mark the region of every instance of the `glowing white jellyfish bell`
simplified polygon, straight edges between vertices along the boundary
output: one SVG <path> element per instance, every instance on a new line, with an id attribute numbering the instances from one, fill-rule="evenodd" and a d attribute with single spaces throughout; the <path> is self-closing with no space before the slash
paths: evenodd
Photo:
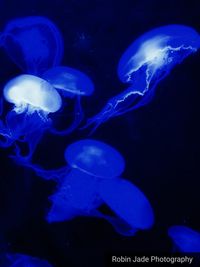
<path id="1" fill-rule="evenodd" d="M 37 112 L 41 115 L 43 115 L 56 112 L 61 108 L 62 102 L 61 98 L 59 94 L 50 83 L 45 80 L 35 76 L 31 75 L 20 75 L 7 83 L 3 91 L 5 99 L 9 102 L 14 104 L 14 111 L 19 114 L 25 112 L 32 114 L 33 112 Z"/>

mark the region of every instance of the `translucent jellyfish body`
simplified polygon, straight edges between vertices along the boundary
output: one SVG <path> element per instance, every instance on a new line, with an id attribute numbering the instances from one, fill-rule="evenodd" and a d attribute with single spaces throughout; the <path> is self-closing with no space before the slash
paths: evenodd
<path id="1" fill-rule="evenodd" d="M 22 254 L 7 254 L 2 256 L 1 255 L 0 261 L 1 267 L 52 267 L 52 265 L 50 264 L 45 260 L 40 259 L 30 256 Z"/>
<path id="2" fill-rule="evenodd" d="M 152 208 L 148 200 L 142 191 L 132 183 L 131 183 L 126 180 L 121 178 L 116 178 L 118 179 L 101 180 L 99 190 L 101 198 L 119 217 L 127 223 L 127 228 L 125 228 L 125 231 L 116 224 L 115 227 L 118 232 L 127 235 L 134 235 L 135 232 L 140 229 L 143 230 L 151 228 L 154 222 L 154 216 Z"/>
<path id="3" fill-rule="evenodd" d="M 65 152 L 65 158 L 69 167 L 68 172 L 59 186 L 58 191 L 50 198 L 52 202 L 52 207 L 47 217 L 49 222 L 60 221 L 64 220 L 80 215 L 88 215 L 101 204 L 101 200 L 97 195 L 98 178 L 110 179 L 120 175 L 124 169 L 124 160 L 120 154 L 113 148 L 105 143 L 94 140 L 87 139 L 85 140 L 78 141 L 70 145 Z M 69 208 L 72 211 L 69 213 Z"/>
<path id="4" fill-rule="evenodd" d="M 144 34 L 133 42 L 124 53 L 119 61 L 118 72 L 119 79 L 124 83 L 128 84 L 128 89 L 110 99 L 100 113 L 88 120 L 87 126 L 93 124 L 97 126 L 113 117 L 121 115 L 127 112 L 140 107 L 149 103 L 153 97 L 155 93 L 156 86 L 162 79 L 166 77 L 175 66 L 183 61 L 187 57 L 198 50 L 200 46 L 200 36 L 195 30 L 190 27 L 179 25 L 169 25 L 154 29 Z"/>
<path id="5" fill-rule="evenodd" d="M 62 58 L 63 52 L 63 42 L 62 37 L 58 28 L 48 19 L 44 17 L 36 16 L 30 16 L 9 21 L 2 34 L 1 39 L 1 43 L 12 60 L 20 67 L 23 72 L 36 75 L 41 75 L 45 71 L 50 68 L 59 64 Z"/>
<path id="6" fill-rule="evenodd" d="M 3 148 L 11 145 L 16 141 L 20 141 L 25 142 L 29 145 L 29 152 L 31 156 L 45 129 L 51 127 L 51 121 L 49 118 L 49 113 L 53 113 L 59 110 L 62 104 L 61 98 L 57 91 L 46 81 L 42 79 L 32 75 L 20 75 L 7 83 L 4 88 L 3 93 L 6 100 L 14 105 L 13 109 L 6 115 L 5 123 L 1 122 L 0 135 L 3 139 L 0 144 Z"/>
<path id="7" fill-rule="evenodd" d="M 81 105 L 81 97 L 84 96 L 88 96 L 92 94 L 94 90 L 94 85 L 90 78 L 87 75 L 80 71 L 73 68 L 68 67 L 64 66 L 56 66 L 46 71 L 42 76 L 45 79 L 55 87 L 64 98 L 74 98 L 76 103 L 75 106 L 73 123 L 65 130 L 59 131 L 54 130 L 56 129 L 52 129 L 53 133 L 61 135 L 65 135 L 70 133 L 75 129 L 76 129 L 81 122 L 83 118 L 83 113 Z"/>
<path id="8" fill-rule="evenodd" d="M 177 248 L 180 252 L 189 253 L 195 253 L 200 252 L 200 233 L 190 228 L 185 226 L 178 225 L 176 226 L 171 226 L 168 231 L 169 238 L 170 237 L 173 241 L 173 242 Z"/>
<path id="9" fill-rule="evenodd" d="M 58 186 L 57 190 L 50 198 L 52 205 L 50 210 L 46 218 L 49 223 L 65 221 L 72 219 L 78 216 L 90 216 L 105 219 L 111 223 L 117 232 L 123 235 L 134 235 L 137 230 L 150 228 L 153 224 L 154 218 L 153 211 L 149 202 L 143 193 L 135 186 L 131 183 L 119 177 L 124 170 L 125 166 L 124 159 L 118 151 L 109 145 L 99 141 L 90 139 L 85 139 L 74 143 L 68 146 L 65 152 L 65 158 L 68 164 L 68 168 L 64 169 L 49 171 L 44 171 L 34 166 L 30 166 L 35 170 L 37 174 L 46 179 L 54 179 L 58 181 Z M 105 214 L 99 209 L 102 204 L 106 204 L 114 212 L 111 215 Z"/>
<path id="10" fill-rule="evenodd" d="M 92 94 L 94 90 L 94 86 L 92 82 L 88 76 L 82 72 L 73 68 L 72 68 L 65 66 L 57 66 L 48 70 L 42 75 L 44 79 L 45 79 L 51 83 L 55 88 L 61 90 L 61 92 L 64 96 L 72 98 L 76 96 L 77 95 L 84 96 L 88 96 Z"/>

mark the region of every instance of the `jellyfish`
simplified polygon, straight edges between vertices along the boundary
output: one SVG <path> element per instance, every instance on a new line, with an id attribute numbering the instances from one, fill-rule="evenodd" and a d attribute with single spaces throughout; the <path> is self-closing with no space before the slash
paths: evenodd
<path id="1" fill-rule="evenodd" d="M 45 71 L 50 68 L 59 64 L 60 64 L 63 54 L 63 40 L 60 32 L 56 25 L 48 19 L 44 17 L 36 16 L 28 16 L 30 17 L 19 18 L 8 22 L 0 38 L 1 46 L 5 47 L 5 50 L 14 63 L 25 73 L 30 74 L 37 75 L 41 75 Z"/>
<path id="2" fill-rule="evenodd" d="M 181 25 L 169 25 L 154 29 L 144 34 L 133 42 L 124 53 L 121 58 L 118 65 L 118 76 L 121 82 L 127 84 L 127 88 L 121 93 L 111 98 L 100 112 L 96 115 L 87 121 L 85 128 L 91 125 L 95 125 L 94 130 L 101 124 L 114 117 L 122 115 L 128 112 L 148 104 L 154 97 L 156 87 L 159 82 L 165 78 L 176 65 L 181 63 L 187 57 L 198 50 L 200 45 L 200 38 L 198 33 L 190 27 Z"/>
<path id="3" fill-rule="evenodd" d="M 29 152 L 26 159 L 30 158 L 34 151 L 36 146 L 38 143 L 45 130 L 51 127 L 51 120 L 48 115 L 57 111 L 61 108 L 62 100 L 59 94 L 53 87 L 53 86 L 43 79 L 32 75 L 27 74 L 18 76 L 9 81 L 5 86 L 3 92 L 5 100 L 10 103 L 14 106 L 12 110 L 7 113 L 5 121 L 6 122 L 0 121 L 0 135 L 1 139 L 0 146 L 5 147 L 11 146 L 15 142 L 19 141 L 28 144 Z"/>
<path id="4" fill-rule="evenodd" d="M 188 227 L 180 225 L 174 225 L 176 226 L 171 226 L 168 230 L 168 234 L 170 238 L 171 238 L 176 246 L 180 252 L 189 253 L 195 253 L 200 252 L 200 233 Z"/>
<path id="5" fill-rule="evenodd" d="M 96 191 L 98 178 L 110 179 L 119 175 L 124 171 L 124 160 L 120 153 L 110 146 L 97 140 L 86 139 L 75 142 L 68 146 L 65 152 L 65 158 L 68 164 L 68 172 L 61 182 L 57 192 L 50 198 L 53 204 L 52 208 L 48 214 L 47 219 L 50 222 L 60 220 L 60 217 L 67 216 L 67 218 L 77 210 L 76 217 L 78 213 L 88 213 L 99 205 L 100 200 L 95 193 Z M 65 210 L 67 206 L 74 211 L 70 213 L 62 212 L 58 212 L 60 207 Z M 65 205 L 61 204 L 65 201 Z"/>
<path id="6" fill-rule="evenodd" d="M 46 216 L 46 220 L 51 223 L 71 220 L 79 216 L 89 216 L 104 219 L 111 223 L 117 232 L 125 236 L 132 236 L 139 230 L 149 229 L 153 224 L 154 218 L 153 211 L 149 202 L 145 196 L 136 186 L 122 178 L 119 178 L 123 172 L 125 167 L 125 161 L 121 154 L 113 147 L 101 141 L 90 139 L 84 139 L 71 144 L 65 149 L 65 158 L 68 164 L 67 167 L 64 167 L 59 170 L 44 170 L 35 165 L 30 166 L 39 176 L 47 180 L 52 179 L 57 181 L 57 189 L 54 194 L 48 197 L 52 205 Z M 104 203 L 112 210 L 112 214 L 104 214 L 100 208 Z"/>
<path id="7" fill-rule="evenodd" d="M 23 254 L 16 253 L 16 254 L 7 253 L 7 254 L 2 255 L 0 259 L 0 266 L 3 267 L 52 267 L 52 266 L 48 261 L 34 257 Z"/>
<path id="8" fill-rule="evenodd" d="M 127 222 L 127 230 L 129 225 L 129 231 L 125 233 L 125 235 L 133 235 L 139 230 L 144 230 L 148 229 L 152 227 L 154 222 L 154 215 L 153 210 L 149 201 L 142 191 L 136 186 L 132 183 L 122 178 L 117 178 L 115 179 L 102 179 L 100 183 L 99 190 L 99 194 L 101 198 L 111 209 L 114 212 L 118 215 L 121 220 Z M 117 226 L 116 230 L 120 233 L 124 234 L 123 229 L 119 228 L 120 225 L 115 225 Z"/>
<path id="9" fill-rule="evenodd" d="M 74 115 L 75 117 L 71 125 L 65 130 L 57 130 L 54 128 L 50 131 L 58 135 L 65 135 L 70 133 L 79 126 L 83 118 L 83 113 L 81 105 L 81 96 L 89 96 L 93 93 L 94 89 L 94 85 L 90 78 L 87 75 L 80 71 L 66 66 L 57 66 L 52 68 L 51 68 L 44 73 L 42 77 L 54 86 L 64 98 L 75 99 L 75 106 Z"/>

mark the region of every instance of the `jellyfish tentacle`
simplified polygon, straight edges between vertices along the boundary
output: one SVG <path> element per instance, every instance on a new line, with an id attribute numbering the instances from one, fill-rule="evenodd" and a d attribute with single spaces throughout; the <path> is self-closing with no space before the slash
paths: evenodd
<path id="1" fill-rule="evenodd" d="M 2 120 L 0 120 L 0 147 L 4 147 L 4 148 L 8 147 L 12 145 L 14 141 L 12 138 L 11 131 L 10 133 L 9 128 L 6 127 Z"/>
<path id="2" fill-rule="evenodd" d="M 27 168 L 31 170 L 38 176 L 46 180 L 53 180 L 59 183 L 64 179 L 69 172 L 69 167 L 67 166 L 62 167 L 59 169 L 51 170 L 47 170 L 40 166 L 41 165 L 34 164 L 30 161 L 30 157 L 27 157 L 21 156 L 21 152 L 18 146 L 16 146 L 15 149 L 15 154 L 10 156 L 10 158 L 14 159 L 18 164 Z"/>
<path id="3" fill-rule="evenodd" d="M 81 98 L 79 94 L 77 97 L 76 95 L 75 112 L 74 119 L 71 125 L 69 126 L 64 130 L 58 130 L 54 128 L 55 127 L 50 128 L 50 132 L 53 134 L 57 135 L 62 136 L 70 134 L 75 130 L 76 130 L 82 121 L 84 116 L 81 104 Z"/>
<path id="4" fill-rule="evenodd" d="M 0 135 L 4 140 L 0 140 L 0 147 L 7 147 L 13 144 L 16 144 L 16 154 L 15 158 L 18 163 L 31 160 L 33 154 L 45 131 L 52 127 L 52 121 L 49 117 L 49 113 L 53 113 L 60 109 L 62 104 L 61 98 L 57 91 L 45 80 L 32 75 L 21 75 L 8 82 L 4 88 L 4 96 L 7 101 L 14 105 L 11 111 L 6 114 L 5 123 L 0 120 Z M 28 146 L 28 152 L 23 157 L 20 145 L 25 144 Z"/>
<path id="5" fill-rule="evenodd" d="M 123 236 L 135 236 L 135 235 L 138 230 L 138 229 L 132 227 L 127 223 L 123 220 L 121 218 L 108 215 L 106 215 L 101 212 L 97 209 L 95 209 L 91 211 L 89 215 L 90 216 L 98 218 L 107 220 L 114 228 L 117 233 Z"/>
<path id="6" fill-rule="evenodd" d="M 22 163 L 31 161 L 31 160 L 36 149 L 38 144 L 40 141 L 44 133 L 44 129 L 39 129 L 41 130 L 37 130 L 37 133 L 35 132 L 30 133 L 25 136 L 21 137 L 24 139 L 20 139 L 20 137 L 15 144 L 15 154 L 11 156 L 18 164 L 23 165 Z M 23 155 L 22 154 L 20 147 L 20 143 L 25 144 L 27 144 L 28 148 L 28 150 L 27 154 Z"/>
<path id="7" fill-rule="evenodd" d="M 103 123 L 114 117 L 119 116 L 127 112 L 127 110 L 133 110 L 134 108 L 134 104 L 132 104 L 144 95 L 139 91 L 134 91 L 131 87 L 126 90 L 120 94 L 110 99 L 105 106 L 98 114 L 93 117 L 88 119 L 87 123 L 80 129 L 85 129 L 93 125 L 92 129 L 90 132 L 90 134 L 94 133 L 99 126 Z"/>
<path id="8" fill-rule="evenodd" d="M 0 147 L 5 148 L 10 147 L 14 142 L 15 141 L 11 139 L 9 134 L 4 132 L 5 131 L 0 131 Z"/>

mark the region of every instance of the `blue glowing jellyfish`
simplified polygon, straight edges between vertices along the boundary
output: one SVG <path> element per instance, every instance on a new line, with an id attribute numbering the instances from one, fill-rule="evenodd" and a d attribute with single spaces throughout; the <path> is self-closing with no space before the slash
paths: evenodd
<path id="1" fill-rule="evenodd" d="M 57 89 L 61 90 L 62 95 L 67 96 L 65 97 L 73 98 L 77 95 L 84 96 L 88 96 L 92 94 L 94 90 L 94 86 L 92 82 L 89 77 L 80 71 L 66 66 L 57 66 L 55 67 L 50 69 L 45 72 L 42 76 L 42 77 L 48 81 Z"/>
<path id="2" fill-rule="evenodd" d="M 52 267 L 52 265 L 45 260 L 39 259 L 35 257 L 30 256 L 22 254 L 17 254 L 19 253 L 14 254 L 10 254 L 10 253 L 2 256 L 0 261 L 1 263 L 1 267 Z"/>
<path id="3" fill-rule="evenodd" d="M 61 108 L 62 102 L 61 98 L 57 91 L 45 80 L 35 76 L 31 75 L 21 75 L 8 82 L 5 86 L 3 91 L 5 99 L 10 103 L 14 105 L 13 109 L 6 115 L 5 123 L 0 122 L 0 134 L 1 138 L 0 147 L 6 147 L 11 146 L 15 141 L 19 141 L 27 143 L 29 147 L 29 156 L 31 156 L 45 129 L 51 127 L 51 120 L 48 115 L 57 111 Z"/>
<path id="4" fill-rule="evenodd" d="M 68 146 L 65 152 L 65 156 L 68 166 L 59 170 L 47 171 L 33 165 L 28 165 L 41 177 L 45 179 L 55 179 L 58 183 L 58 187 L 56 192 L 49 198 L 52 204 L 51 208 L 46 218 L 49 223 L 65 221 L 70 220 L 78 216 L 90 216 L 105 219 L 112 224 L 117 232 L 123 235 L 134 235 L 137 230 L 147 229 L 152 226 L 154 219 L 152 208 L 144 194 L 134 185 L 124 179 L 119 178 L 125 167 L 125 163 L 123 158 L 119 152 L 109 145 L 99 141 L 90 139 L 86 139 L 74 143 Z M 107 204 L 115 215 L 111 215 L 105 214 L 99 209 L 102 204 Z"/>
<path id="5" fill-rule="evenodd" d="M 200 252 L 200 233 L 190 228 L 185 226 L 178 225 L 176 226 L 171 226 L 168 231 L 168 234 L 169 236 L 173 241 L 175 245 L 181 253 L 182 252 L 189 253 L 193 253 Z"/>
<path id="6" fill-rule="evenodd" d="M 73 122 L 72 125 L 65 130 L 58 130 L 52 129 L 52 132 L 58 135 L 65 135 L 70 133 L 75 129 L 76 129 L 81 122 L 83 118 L 83 113 L 81 105 L 81 96 L 88 96 L 92 94 L 94 90 L 94 85 L 90 78 L 85 74 L 84 73 L 73 68 L 68 67 L 64 66 L 56 66 L 46 71 L 42 76 L 42 78 L 43 78 L 53 85 L 59 92 L 63 97 L 71 98 L 75 98 L 76 103 L 74 113 L 75 117 Z"/>
<path id="7" fill-rule="evenodd" d="M 121 234 L 130 235 L 134 235 L 135 232 L 139 230 L 143 230 L 151 228 L 154 222 L 154 216 L 152 208 L 148 200 L 141 190 L 132 183 L 126 180 L 121 178 L 115 179 L 102 179 L 100 183 L 99 189 L 99 193 L 101 198 L 119 217 L 123 221 L 127 223 L 127 230 L 129 225 L 129 231 Z M 119 227 L 119 224 L 115 224 L 116 229 L 120 234 L 123 229 Z"/>
<path id="8" fill-rule="evenodd" d="M 40 75 L 45 71 L 50 68 L 59 64 L 62 58 L 63 52 L 63 42 L 61 34 L 58 28 L 48 19 L 44 17 L 36 16 L 30 16 L 9 21 L 2 34 L 1 39 L 1 44 L 5 49 L 7 53 L 10 57 L 20 68 L 24 72 L 29 74 Z"/>
<path id="9" fill-rule="evenodd" d="M 46 219 L 50 222 L 66 220 L 79 215 L 88 215 L 96 208 L 100 205 L 101 201 L 97 195 L 98 179 L 111 179 L 121 174 L 124 169 L 124 160 L 120 154 L 112 147 L 102 142 L 94 140 L 87 139 L 85 140 L 77 141 L 68 147 L 65 152 L 65 158 L 68 164 L 68 172 L 61 182 L 57 192 L 52 196 L 50 198 L 52 202 L 52 207 Z"/>
<path id="10" fill-rule="evenodd" d="M 129 84 L 128 89 L 110 99 L 100 113 L 88 120 L 86 127 L 92 124 L 96 125 L 95 129 L 101 124 L 113 117 L 118 116 L 147 104 L 150 102 L 154 95 L 156 86 L 162 79 L 166 77 L 175 66 L 183 61 L 187 57 L 198 50 L 200 45 L 200 38 L 198 33 L 193 29 L 189 27 L 180 25 L 169 25 L 154 29 L 146 33 L 133 42 L 121 57 L 118 67 L 118 75 L 121 82 Z"/>

